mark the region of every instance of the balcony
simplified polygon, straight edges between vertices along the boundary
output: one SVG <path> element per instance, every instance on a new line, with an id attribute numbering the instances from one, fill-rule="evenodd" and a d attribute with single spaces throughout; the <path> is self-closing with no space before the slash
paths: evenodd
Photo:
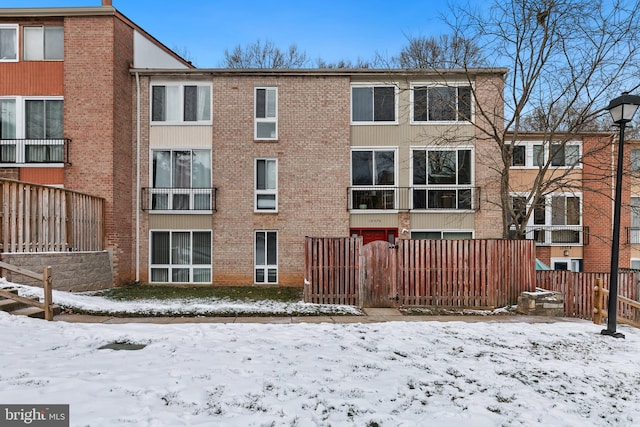
<path id="1" fill-rule="evenodd" d="M 537 226 L 529 226 L 525 227 L 525 238 L 534 240 L 538 246 L 550 246 L 557 245 L 561 246 L 574 245 L 588 245 L 589 241 L 589 228 L 584 226 L 564 225 L 547 226 L 543 225 Z"/>
<path id="2" fill-rule="evenodd" d="M 478 211 L 480 206 L 480 188 L 469 186 L 419 186 L 413 187 L 361 186 L 359 187 L 348 187 L 348 210 L 356 211 L 375 210 L 394 210 L 427 211 Z"/>
<path id="3" fill-rule="evenodd" d="M 203 213 L 209 213 L 216 210 L 216 188 L 156 188 L 144 187 L 142 190 L 142 211 L 159 212 L 157 211 L 175 213 L 175 211 L 197 211 Z"/>
<path id="4" fill-rule="evenodd" d="M 71 140 L 66 138 L 61 138 L 57 139 L 0 139 L 0 164 L 16 166 L 30 164 L 72 164 L 69 160 L 69 147 Z"/>

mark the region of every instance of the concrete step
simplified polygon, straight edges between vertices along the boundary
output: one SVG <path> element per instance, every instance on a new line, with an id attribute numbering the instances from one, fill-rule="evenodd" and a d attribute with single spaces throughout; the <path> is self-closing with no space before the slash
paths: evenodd
<path id="1" fill-rule="evenodd" d="M 0 310 L 8 312 L 11 312 L 22 308 L 29 307 L 27 304 L 17 301 L 0 297 Z M 26 297 L 27 299 L 35 301 L 40 300 L 36 297 Z M 16 292 L 11 292 L 17 295 L 17 289 Z"/>

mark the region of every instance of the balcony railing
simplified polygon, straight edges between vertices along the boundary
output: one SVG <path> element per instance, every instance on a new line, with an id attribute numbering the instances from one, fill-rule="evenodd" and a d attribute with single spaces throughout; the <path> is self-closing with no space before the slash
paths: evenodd
<path id="1" fill-rule="evenodd" d="M 216 188 L 156 188 L 144 187 L 142 190 L 142 210 L 147 211 L 216 211 Z"/>
<path id="2" fill-rule="evenodd" d="M 58 163 L 65 164 L 71 164 L 69 157 L 69 147 L 71 140 L 66 138 L 60 138 L 56 139 L 0 139 L 0 164 L 11 164 L 15 165 L 26 164 L 54 164 Z"/>
<path id="3" fill-rule="evenodd" d="M 480 207 L 480 188 L 469 186 L 425 186 L 403 187 L 379 186 L 360 186 L 356 187 L 348 187 L 348 210 L 397 210 L 430 211 L 458 210 L 467 211 L 477 211 Z"/>
<path id="4" fill-rule="evenodd" d="M 535 240 L 538 246 L 567 245 L 588 245 L 589 241 L 589 228 L 584 226 L 562 225 L 549 226 L 539 225 L 537 226 L 529 226 L 525 227 L 525 238 Z"/>

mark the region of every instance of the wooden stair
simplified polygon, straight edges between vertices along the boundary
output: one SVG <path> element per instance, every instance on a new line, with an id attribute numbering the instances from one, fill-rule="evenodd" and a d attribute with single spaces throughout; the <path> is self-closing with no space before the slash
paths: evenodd
<path id="1" fill-rule="evenodd" d="M 45 313 L 43 309 L 36 307 L 1 296 L 0 297 L 0 311 L 7 312 L 13 315 L 22 315 L 34 318 L 45 319 Z M 60 306 L 54 305 L 53 307 L 54 315 L 60 314 L 61 310 Z M 4 290 L 19 296 L 18 289 L 12 288 L 2 290 Z M 40 300 L 36 297 L 26 297 L 27 299 L 35 301 Z"/>

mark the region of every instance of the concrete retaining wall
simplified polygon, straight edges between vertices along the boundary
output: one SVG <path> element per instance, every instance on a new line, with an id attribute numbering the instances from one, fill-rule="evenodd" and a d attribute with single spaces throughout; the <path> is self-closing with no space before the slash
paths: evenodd
<path id="1" fill-rule="evenodd" d="M 113 286 L 112 260 L 109 251 L 102 251 L 98 252 L 75 252 L 53 253 L 1 253 L 0 257 L 2 261 L 41 274 L 45 266 L 52 266 L 53 289 L 65 291 L 82 291 L 106 289 Z M 8 281 L 26 285 L 42 287 L 42 283 L 32 278 L 5 270 L 1 274 Z"/>

